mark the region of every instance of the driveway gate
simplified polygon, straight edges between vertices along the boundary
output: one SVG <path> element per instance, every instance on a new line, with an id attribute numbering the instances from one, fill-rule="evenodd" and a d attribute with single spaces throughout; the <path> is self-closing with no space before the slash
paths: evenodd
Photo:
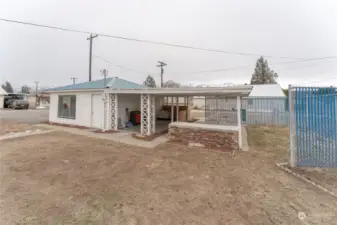
<path id="1" fill-rule="evenodd" d="M 290 143 L 291 159 L 290 161 L 292 166 L 328 167 L 337 167 L 337 147 L 336 142 L 337 138 L 336 107 L 336 88 L 330 87 L 293 87 L 289 86 L 290 126 Z"/>

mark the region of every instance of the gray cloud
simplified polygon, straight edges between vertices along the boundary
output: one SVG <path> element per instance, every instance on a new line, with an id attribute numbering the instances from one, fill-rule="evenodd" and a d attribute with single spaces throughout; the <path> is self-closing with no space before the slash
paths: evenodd
<path id="1" fill-rule="evenodd" d="M 337 55 L 337 1 L 304 1 L 235 0 L 227 1 L 215 0 L 157 1 L 153 0 L 135 1 L 128 0 L 120 1 L 59 0 L 47 1 L 18 1 L 2 0 L 0 8 L 0 17 L 34 22 L 76 29 L 94 31 L 129 37 L 239 52 L 258 53 L 269 55 L 309 58 Z M 0 29 L 4 31 L 0 37 L 0 81 L 10 80 L 16 88 L 23 84 L 33 85 L 34 80 L 40 81 L 42 86 L 55 86 L 71 84 L 70 77 L 79 77 L 78 82 L 88 80 L 88 43 L 86 35 L 0 22 Z M 172 79 L 182 83 L 195 82 L 209 83 L 222 82 L 242 83 L 249 82 L 257 57 L 251 56 L 242 56 L 185 49 L 119 40 L 99 36 L 94 41 L 93 53 L 115 64 L 141 71 L 149 72 L 154 75 L 159 83 L 159 70 L 156 66 L 157 60 L 165 61 L 168 65 L 165 69 L 165 79 Z M 292 64 L 278 64 L 278 63 L 292 60 L 273 58 L 269 58 L 269 65 L 280 74 L 279 82 L 284 86 L 290 83 L 318 82 L 318 84 L 337 84 L 337 79 L 329 79 L 337 76 L 337 59 L 314 61 Z M 109 70 L 109 75 L 121 77 L 142 83 L 147 73 L 137 73 L 121 69 L 94 57 L 93 66 L 93 79 L 101 78 L 100 69 L 105 68 Z M 189 72 L 236 67 L 248 66 L 244 68 L 213 73 L 193 74 Z"/>

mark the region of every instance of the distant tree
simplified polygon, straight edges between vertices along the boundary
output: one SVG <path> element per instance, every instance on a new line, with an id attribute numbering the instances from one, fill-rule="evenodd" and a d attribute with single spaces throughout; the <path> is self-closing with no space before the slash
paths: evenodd
<path id="1" fill-rule="evenodd" d="M 4 83 L 6 84 L 2 84 L 2 88 L 8 93 L 13 93 L 13 89 L 10 83 L 8 81 L 6 82 Z"/>
<path id="2" fill-rule="evenodd" d="M 288 89 L 282 89 L 285 95 L 288 96 Z"/>
<path id="3" fill-rule="evenodd" d="M 277 83 L 276 80 L 278 78 L 278 74 L 269 68 L 267 60 L 266 60 L 261 56 L 257 61 L 254 73 L 252 74 L 251 83 L 252 84 L 275 84 Z"/>
<path id="4" fill-rule="evenodd" d="M 149 74 L 144 82 L 143 81 L 144 86 L 151 87 L 151 88 L 155 88 L 156 86 L 156 84 L 154 78 L 150 75 Z"/>
<path id="5" fill-rule="evenodd" d="M 23 93 L 29 94 L 31 92 L 31 88 L 26 85 L 23 85 L 21 91 Z"/>
<path id="6" fill-rule="evenodd" d="M 182 85 L 178 83 L 173 81 L 174 80 L 169 80 L 163 83 L 165 84 L 162 86 L 169 88 L 180 88 L 181 86 Z"/>

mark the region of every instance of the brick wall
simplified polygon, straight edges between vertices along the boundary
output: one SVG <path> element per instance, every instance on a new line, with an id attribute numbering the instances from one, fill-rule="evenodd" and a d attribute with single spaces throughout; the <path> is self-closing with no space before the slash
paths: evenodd
<path id="1" fill-rule="evenodd" d="M 238 131 L 215 131 L 197 128 L 190 128 L 175 126 L 170 125 L 169 130 L 169 137 L 172 141 L 181 143 L 182 144 L 190 146 L 202 147 L 211 149 L 215 149 L 223 151 L 239 150 L 238 139 Z"/>

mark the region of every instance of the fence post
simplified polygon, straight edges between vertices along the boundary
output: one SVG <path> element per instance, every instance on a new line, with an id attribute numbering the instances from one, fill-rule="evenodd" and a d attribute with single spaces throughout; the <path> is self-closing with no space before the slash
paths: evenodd
<path id="1" fill-rule="evenodd" d="M 242 127 L 241 114 L 241 96 L 237 96 L 237 119 L 238 129 L 239 127 L 238 131 L 239 145 L 239 149 L 242 150 L 242 143 L 243 145 L 242 138 L 242 129 L 241 131 Z"/>
<path id="2" fill-rule="evenodd" d="M 294 115 L 294 105 L 293 98 L 292 87 L 290 84 L 288 87 L 288 107 L 289 111 L 288 115 L 289 119 L 288 120 L 289 124 L 290 146 L 290 165 L 291 167 L 295 167 L 295 157 L 294 138 L 294 125 L 295 123 L 293 113 Z"/>

